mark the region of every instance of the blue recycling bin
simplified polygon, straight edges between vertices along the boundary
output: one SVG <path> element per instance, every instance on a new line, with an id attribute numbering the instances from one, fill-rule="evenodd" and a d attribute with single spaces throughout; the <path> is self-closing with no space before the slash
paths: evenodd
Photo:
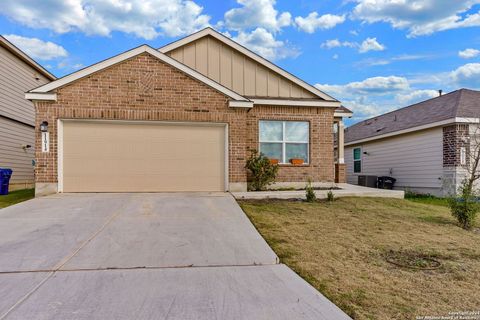
<path id="1" fill-rule="evenodd" d="M 12 174 L 12 170 L 10 169 L 4 169 L 0 168 L 0 195 L 7 195 L 9 191 L 9 182 Z"/>

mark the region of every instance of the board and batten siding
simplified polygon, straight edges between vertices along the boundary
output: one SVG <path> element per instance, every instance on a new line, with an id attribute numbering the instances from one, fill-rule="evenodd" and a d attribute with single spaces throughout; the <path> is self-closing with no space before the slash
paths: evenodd
<path id="1" fill-rule="evenodd" d="M 289 80 L 270 70 L 264 66 L 234 49 L 224 44 L 220 41 L 210 36 L 206 36 L 166 53 L 176 60 L 192 68 L 215 81 L 232 90 L 242 95 L 249 97 L 290 98 L 318 98 L 308 91 Z"/>
<path id="2" fill-rule="evenodd" d="M 0 168 L 9 168 L 13 170 L 13 174 L 10 182 L 11 190 L 33 186 L 34 178 L 34 169 L 32 163 L 35 157 L 34 154 L 35 134 L 34 130 L 35 120 L 35 111 L 33 103 L 25 99 L 25 92 L 49 82 L 47 78 L 4 47 L 0 45 Z M 25 145 L 32 145 L 28 150 L 21 147 Z"/>
<path id="3" fill-rule="evenodd" d="M 442 128 L 439 127 L 370 142 L 345 147 L 345 160 L 347 168 L 347 182 L 353 184 L 357 184 L 359 175 L 391 176 L 397 179 L 395 186 L 401 188 L 421 189 L 434 191 L 442 189 L 443 165 L 443 137 Z M 353 173 L 353 148 L 362 147 L 362 168 L 361 173 Z"/>

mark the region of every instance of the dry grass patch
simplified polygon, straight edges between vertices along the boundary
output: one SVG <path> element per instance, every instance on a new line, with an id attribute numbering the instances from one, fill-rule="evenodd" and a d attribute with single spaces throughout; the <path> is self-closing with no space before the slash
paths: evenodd
<path id="1" fill-rule="evenodd" d="M 260 201 L 239 201 L 242 207 L 254 224 L 283 262 L 293 269 L 352 317 L 356 319 L 413 319 L 417 316 L 434 315 L 447 315 L 449 311 L 480 310 L 480 236 L 478 232 L 466 231 L 458 227 L 446 207 L 397 199 L 351 198 L 342 198 L 332 203 L 321 202 L 311 203 L 278 200 Z M 387 262 L 392 255 L 402 264 L 411 264 L 420 268 L 403 267 Z M 432 270 L 422 270 L 422 267 L 433 267 Z M 439 268 L 432 260 L 440 262 Z"/>

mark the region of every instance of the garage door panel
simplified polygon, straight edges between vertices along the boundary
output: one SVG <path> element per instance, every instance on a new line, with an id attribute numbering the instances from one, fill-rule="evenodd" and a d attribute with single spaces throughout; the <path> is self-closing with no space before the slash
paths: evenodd
<path id="1" fill-rule="evenodd" d="M 128 192 L 183 191 L 225 191 L 225 127 L 193 124 L 137 124 L 117 122 L 67 122 L 63 125 L 63 192 Z"/>

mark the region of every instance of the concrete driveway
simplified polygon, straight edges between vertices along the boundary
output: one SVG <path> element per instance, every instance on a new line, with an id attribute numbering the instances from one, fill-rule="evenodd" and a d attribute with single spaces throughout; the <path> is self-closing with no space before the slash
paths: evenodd
<path id="1" fill-rule="evenodd" d="M 61 194 L 32 200 L 0 210 L 0 319 L 349 319 L 346 315 L 288 268 L 278 263 L 278 259 L 244 214 L 231 196 L 223 193 L 176 194 Z"/>

